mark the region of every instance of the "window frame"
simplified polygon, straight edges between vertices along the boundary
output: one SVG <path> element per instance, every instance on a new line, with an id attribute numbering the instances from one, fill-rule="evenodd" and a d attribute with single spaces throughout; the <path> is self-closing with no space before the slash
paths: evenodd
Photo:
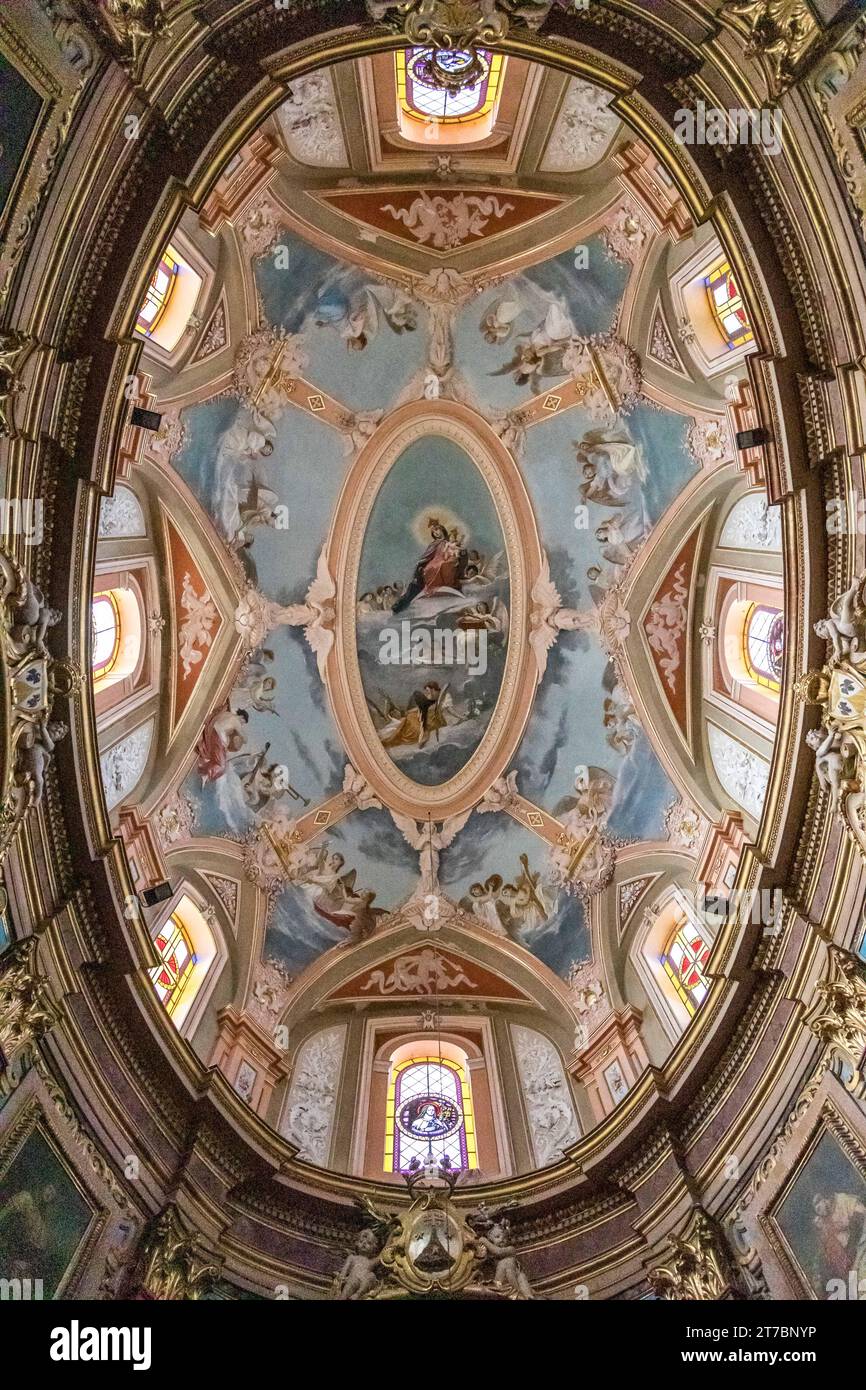
<path id="1" fill-rule="evenodd" d="M 715 324 L 729 350 L 736 351 L 754 342 L 754 334 L 742 294 L 738 287 L 730 262 L 726 258 L 706 274 L 705 282 L 709 301 Z M 723 305 L 719 304 L 716 291 L 723 281 L 731 292 Z M 740 316 L 740 330 L 732 332 L 724 320 L 729 315 Z"/>
<path id="2" fill-rule="evenodd" d="M 93 592 L 91 599 L 92 648 L 91 655 L 91 677 L 94 683 L 103 682 L 113 671 L 117 664 L 120 653 L 122 636 L 122 618 L 119 604 L 114 587 Z M 114 633 L 113 649 L 109 657 L 96 664 L 93 659 L 98 637 L 108 629 L 97 629 L 94 610 L 100 601 L 110 606 L 113 615 Z"/>
<path id="3" fill-rule="evenodd" d="M 410 1058 L 395 1062 L 393 1053 L 390 1060 L 385 1112 L 385 1137 L 383 1167 L 384 1173 L 401 1173 L 409 1170 L 400 1164 L 400 1143 L 402 1136 L 396 1121 L 396 1115 L 401 1103 L 402 1087 L 407 1071 L 415 1067 L 441 1067 L 453 1073 L 462 1114 L 461 1126 L 449 1140 L 440 1140 L 435 1142 L 446 1144 L 458 1141 L 460 1164 L 454 1163 L 453 1167 L 471 1171 L 478 1169 L 477 1137 L 468 1063 L 464 1064 L 441 1054 L 413 1054 Z"/>
<path id="4" fill-rule="evenodd" d="M 163 250 L 158 263 L 148 284 L 144 299 L 138 310 L 134 331 L 139 337 L 150 340 L 166 313 L 178 283 L 181 263 L 181 259 L 169 242 Z M 164 290 L 158 289 L 157 282 L 161 274 L 167 275 L 167 284 Z M 144 311 L 151 305 L 155 306 L 154 316 L 148 320 L 143 319 Z"/>

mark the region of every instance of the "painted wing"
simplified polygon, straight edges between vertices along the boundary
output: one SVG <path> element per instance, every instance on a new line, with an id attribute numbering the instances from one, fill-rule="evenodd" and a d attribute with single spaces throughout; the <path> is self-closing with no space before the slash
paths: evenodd
<path id="1" fill-rule="evenodd" d="M 440 850 L 447 848 L 466 824 L 474 809 L 471 807 L 466 811 L 449 818 L 444 822 L 439 830 L 433 834 L 432 839 L 433 848 Z"/>
<path id="2" fill-rule="evenodd" d="M 532 589 L 531 594 L 532 601 L 547 614 L 557 611 L 562 605 L 562 599 L 550 576 L 549 559 L 545 552 L 543 556 L 541 568 Z"/>
<path id="3" fill-rule="evenodd" d="M 426 842 L 426 829 L 423 825 L 419 828 L 418 823 L 412 818 L 396 812 L 391 808 L 390 813 L 393 821 L 411 848 L 417 851 L 421 850 Z"/>
<path id="4" fill-rule="evenodd" d="M 323 609 L 336 596 L 336 587 L 329 570 L 327 551 L 324 547 L 318 557 L 316 578 L 311 584 L 307 594 L 307 603 L 318 609 Z"/>

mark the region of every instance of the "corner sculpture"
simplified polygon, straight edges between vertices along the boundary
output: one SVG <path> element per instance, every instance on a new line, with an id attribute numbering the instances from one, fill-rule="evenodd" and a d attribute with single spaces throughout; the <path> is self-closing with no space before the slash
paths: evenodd
<path id="1" fill-rule="evenodd" d="M 499 41 L 507 36 L 513 22 L 535 31 L 541 27 L 553 6 L 554 0 L 478 0 L 474 3 L 463 0 L 367 0 L 367 10 L 373 20 L 405 32 L 413 45 L 452 50 L 472 50 L 475 45 Z"/>
<path id="2" fill-rule="evenodd" d="M 866 577 L 859 577 L 831 606 L 828 616 L 815 623 L 815 632 L 830 644 L 829 660 L 820 671 L 810 670 L 799 681 L 796 694 L 807 704 L 822 707 L 821 726 L 806 733 L 806 742 L 814 750 L 816 773 L 821 787 L 829 793 L 832 806 L 856 841 L 862 853 L 866 856 L 866 800 L 864 796 L 864 761 L 866 757 Z"/>
<path id="3" fill-rule="evenodd" d="M 506 1214 L 516 1202 L 489 1208 L 483 1203 L 468 1212 L 454 1207 L 451 1198 L 461 1172 L 450 1167 L 447 1157 L 437 1164 L 432 1158 L 423 1164 L 416 1158 L 404 1176 L 412 1198 L 411 1206 L 404 1213 L 382 1212 L 367 1197 L 357 1203 L 367 1218 L 334 1281 L 331 1295 L 337 1302 L 453 1294 L 527 1301 L 536 1297 L 521 1263 Z"/>
<path id="4" fill-rule="evenodd" d="M 66 724 L 51 717 L 56 696 L 68 697 L 81 682 L 81 674 L 71 662 L 52 658 L 45 643 L 47 630 L 58 623 L 62 614 L 49 606 L 40 588 L 6 550 L 0 549 L 0 647 L 5 705 L 5 733 L 0 804 L 0 864 L 4 858 L 18 828 L 30 808 L 41 803 L 45 786 L 45 777 L 57 744 L 68 733 Z"/>

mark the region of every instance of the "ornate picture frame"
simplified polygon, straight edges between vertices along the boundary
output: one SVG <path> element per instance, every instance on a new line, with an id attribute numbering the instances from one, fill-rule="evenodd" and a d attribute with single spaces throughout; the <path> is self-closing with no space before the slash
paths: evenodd
<path id="1" fill-rule="evenodd" d="M 866 1264 L 863 1254 L 866 1231 L 866 1114 L 833 1073 L 826 1070 L 806 1091 L 729 1222 L 741 1262 L 753 1271 L 758 1263 L 771 1299 L 820 1300 L 866 1299 Z"/>
<path id="2" fill-rule="evenodd" d="M 14 1216 L 10 1217 L 7 1244 L 0 1224 L 0 1278 L 43 1279 L 38 1292 L 32 1285 L 28 1296 L 48 1299 L 89 1298 L 118 1295 L 112 1284 L 124 1252 L 128 1252 L 143 1221 L 115 1175 L 90 1138 L 84 1134 L 67 1099 L 36 1066 L 27 1075 L 0 1113 L 0 1208 L 9 1211 L 16 1196 L 25 1216 L 33 1214 L 36 1231 L 43 1222 L 49 1229 L 45 1244 L 45 1261 L 22 1259 L 20 1269 L 11 1267 L 15 1247 Z"/>

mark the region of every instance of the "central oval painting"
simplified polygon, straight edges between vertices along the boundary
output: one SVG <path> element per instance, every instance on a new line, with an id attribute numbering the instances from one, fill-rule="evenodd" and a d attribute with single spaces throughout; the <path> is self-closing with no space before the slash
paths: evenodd
<path id="1" fill-rule="evenodd" d="M 451 439 L 431 434 L 411 443 L 391 467 L 375 500 L 362 547 L 357 588 L 357 647 L 364 695 L 380 744 L 403 774 L 424 786 L 440 786 L 459 774 L 479 746 L 492 717 L 503 678 L 509 632 L 509 572 L 503 531 L 486 481 L 468 454 Z"/>

